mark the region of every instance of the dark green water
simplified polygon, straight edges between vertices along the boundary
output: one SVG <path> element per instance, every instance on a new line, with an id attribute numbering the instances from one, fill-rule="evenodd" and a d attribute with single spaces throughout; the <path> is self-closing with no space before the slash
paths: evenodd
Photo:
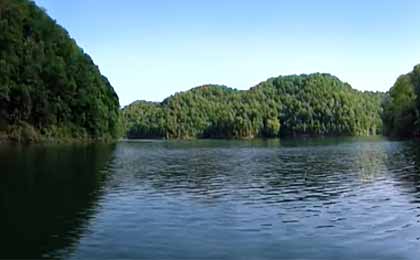
<path id="1" fill-rule="evenodd" d="M 378 138 L 368 139 L 333 139 L 302 141 L 248 141 L 138 142 L 91 146 L 0 146 L 0 258 L 131 259 L 420 259 L 420 145 L 413 142 L 393 142 Z"/>

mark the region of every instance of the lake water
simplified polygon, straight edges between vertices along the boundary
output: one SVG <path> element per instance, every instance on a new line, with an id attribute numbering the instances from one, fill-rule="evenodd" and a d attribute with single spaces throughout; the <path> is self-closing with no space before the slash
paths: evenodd
<path id="1" fill-rule="evenodd" d="M 420 259 L 420 147 L 418 143 L 390 141 L 379 138 L 350 138 L 301 141 L 201 141 L 179 142 L 124 142 L 114 145 L 12 146 L 0 145 L 0 258 L 117 259 L 350 259 Z"/>

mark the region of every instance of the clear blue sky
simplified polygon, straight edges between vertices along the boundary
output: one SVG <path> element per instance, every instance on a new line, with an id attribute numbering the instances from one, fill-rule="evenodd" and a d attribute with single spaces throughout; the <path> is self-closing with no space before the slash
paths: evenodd
<path id="1" fill-rule="evenodd" d="M 36 0 L 37 4 L 45 8 L 49 14 L 68 30 L 70 34 L 86 52 L 90 54 L 103 73 L 107 76 L 118 93 L 122 107 L 137 99 L 160 101 L 173 93 L 208 83 L 217 83 L 240 89 L 246 89 L 272 76 L 317 72 L 328 72 L 351 84 L 355 88 L 363 90 L 379 90 L 386 91 L 400 74 L 410 71 L 415 64 L 420 63 L 420 1 L 416 0 L 376 0 L 317 0 L 296 0 L 292 1 L 270 0 L 263 1 L 227 0 L 190 1 L 130 0 L 111 1 L 103 0 Z"/>

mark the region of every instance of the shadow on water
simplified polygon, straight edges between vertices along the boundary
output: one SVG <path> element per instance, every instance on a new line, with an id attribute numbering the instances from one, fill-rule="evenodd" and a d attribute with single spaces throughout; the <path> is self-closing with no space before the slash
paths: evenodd
<path id="1" fill-rule="evenodd" d="M 258 259 L 417 259 L 420 240 L 420 150 L 417 142 L 395 142 L 379 138 L 329 139 L 227 141 L 223 140 L 143 142 L 123 142 L 115 146 L 0 147 L 0 212 L 1 246 L 0 257 L 43 257 L 81 259 L 125 258 L 164 259 L 241 259 L 245 256 Z"/>
<path id="2" fill-rule="evenodd" d="M 0 258 L 58 258 L 70 252 L 73 246 L 78 240 L 84 227 L 95 212 L 102 188 L 107 178 L 106 173 L 102 169 L 106 167 L 112 156 L 114 148 L 112 145 L 80 145 L 76 146 L 66 145 L 50 145 L 25 147 L 17 146 L 0 146 L 0 228 L 1 232 L 0 241 Z"/>

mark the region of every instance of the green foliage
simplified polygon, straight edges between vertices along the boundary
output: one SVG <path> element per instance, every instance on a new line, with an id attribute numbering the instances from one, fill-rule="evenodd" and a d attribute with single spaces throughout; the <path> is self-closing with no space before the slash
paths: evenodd
<path id="1" fill-rule="evenodd" d="M 308 75 L 296 75 L 273 78 L 261 83 L 247 91 L 240 91 L 217 85 L 209 85 L 198 87 L 186 92 L 178 93 L 168 98 L 161 103 L 154 103 L 138 101 L 124 108 L 123 113 L 128 138 L 244 138 L 265 137 L 292 136 L 308 135 L 313 136 L 336 135 L 366 135 L 377 134 L 382 131 L 381 110 L 381 101 L 383 97 L 382 93 L 362 92 L 354 90 L 347 84 L 328 74 L 312 74 Z"/>
<path id="2" fill-rule="evenodd" d="M 163 130 L 165 126 L 165 118 L 166 116 L 163 110 L 158 104 L 151 102 L 141 101 L 137 101 L 130 106 L 125 109 L 124 120 L 125 128 L 127 132 L 127 136 L 130 138 L 140 138 L 144 136 L 151 138 L 158 138 L 163 136 L 166 134 Z"/>
<path id="3" fill-rule="evenodd" d="M 19 126 L 26 123 L 31 126 L 42 135 L 50 135 L 56 132 L 58 139 L 63 135 L 62 131 L 50 131 L 53 129 L 64 129 L 77 130 L 76 133 L 67 133 L 68 137 L 84 136 L 94 139 L 114 138 L 118 136 L 119 122 L 119 104 L 118 97 L 107 79 L 101 75 L 99 70 L 88 55 L 84 53 L 70 37 L 67 32 L 31 1 L 25 0 L 0 0 L 0 126 Z"/>
<path id="4" fill-rule="evenodd" d="M 15 141 L 21 143 L 28 143 L 37 142 L 41 140 L 41 137 L 38 131 L 28 124 L 23 122 L 20 123 L 9 127 L 7 132 L 9 140 Z"/>
<path id="5" fill-rule="evenodd" d="M 412 72 L 399 77 L 394 85 L 389 91 L 383 103 L 383 111 L 384 133 L 387 135 L 401 137 L 410 137 L 419 134 L 419 115 L 420 101 L 418 97 L 420 92 L 420 66 L 415 66 Z"/>

